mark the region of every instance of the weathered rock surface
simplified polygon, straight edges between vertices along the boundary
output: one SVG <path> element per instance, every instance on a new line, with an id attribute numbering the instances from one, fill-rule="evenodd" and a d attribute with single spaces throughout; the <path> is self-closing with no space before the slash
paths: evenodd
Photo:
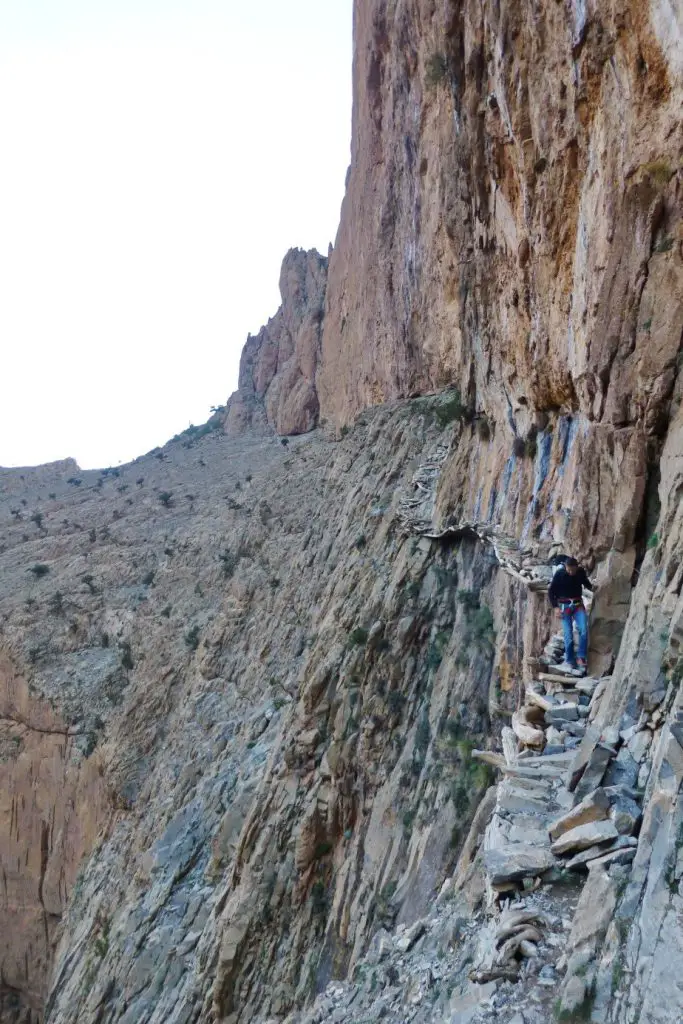
<path id="1" fill-rule="evenodd" d="M 587 4 L 356 0 L 352 163 L 339 233 L 329 266 L 317 253 L 289 253 L 282 268 L 282 309 L 244 350 L 238 391 L 220 417 L 229 436 L 188 437 L 108 474 L 80 473 L 74 463 L 0 474 L 0 689 L 4 707 L 0 751 L 3 800 L 0 1012 L 9 1024 L 243 1024 L 375 1021 L 548 1024 L 560 981 L 562 1008 L 602 1024 L 668 1024 L 683 1019 L 681 916 L 683 563 L 683 395 L 680 371 L 683 301 L 681 202 L 681 11 L 659 0 Z M 548 668 L 559 651 L 544 592 L 558 549 L 580 555 L 599 586 L 592 617 L 591 681 L 551 678 L 549 694 L 568 705 L 560 715 L 524 700 L 542 655 Z M 555 892 L 548 828 L 602 784 L 632 789 L 643 808 L 612 800 L 615 818 L 579 824 L 558 838 L 564 857 L 588 843 L 587 882 L 571 896 Z M 549 922 L 525 921 L 499 945 L 502 901 L 513 898 Z M 470 759 L 472 748 L 503 751 L 505 773 L 491 797 L 491 769 Z M 313 428 L 320 418 L 354 429 L 336 444 Z M 640 828 L 635 847 L 618 833 Z M 283 445 L 271 434 L 306 434 Z"/>
<path id="2" fill-rule="evenodd" d="M 557 840 L 565 833 L 577 827 L 593 822 L 603 820 L 609 817 L 610 802 L 603 789 L 597 789 L 586 797 L 570 811 L 552 824 L 549 830 L 551 840 Z"/>
<path id="3" fill-rule="evenodd" d="M 560 838 L 554 841 L 551 848 L 553 853 L 557 856 L 574 851 L 580 851 L 599 843 L 615 839 L 619 833 L 613 822 L 606 820 L 604 821 L 594 821 L 579 825 L 562 834 Z"/>

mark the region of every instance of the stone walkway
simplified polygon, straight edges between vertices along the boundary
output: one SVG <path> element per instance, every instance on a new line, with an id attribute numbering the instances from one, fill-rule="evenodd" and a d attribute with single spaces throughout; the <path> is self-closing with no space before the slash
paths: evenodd
<path id="1" fill-rule="evenodd" d="M 636 738 L 611 728 L 601 731 L 592 724 L 609 680 L 579 679 L 548 672 L 527 686 L 525 705 L 513 716 L 512 728 L 503 729 L 503 755 L 474 752 L 482 760 L 496 763 L 504 775 L 497 787 L 496 806 L 484 837 L 484 862 L 487 876 L 488 902 L 497 925 L 493 943 L 469 977 L 481 986 L 499 979 L 522 980 L 547 943 L 548 918 L 563 912 L 568 883 L 579 891 L 589 871 L 618 864 L 629 865 L 635 856 L 641 812 L 634 778 L 626 777 L 619 747 L 636 763 L 627 746 Z M 562 969 L 572 951 L 570 942 L 562 959 L 545 971 L 559 989 Z M 539 888 L 547 895 L 549 914 L 536 911 L 529 899 Z M 466 1020 L 486 1020 L 486 1013 Z"/>

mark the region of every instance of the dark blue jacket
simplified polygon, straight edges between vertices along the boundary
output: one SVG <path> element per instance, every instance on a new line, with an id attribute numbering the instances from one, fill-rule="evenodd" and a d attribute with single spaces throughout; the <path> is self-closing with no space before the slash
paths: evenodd
<path id="1" fill-rule="evenodd" d="M 570 575 L 565 568 L 560 568 L 555 574 L 549 587 L 549 598 L 553 607 L 557 607 L 560 601 L 580 600 L 582 596 L 582 588 L 585 587 L 590 590 L 594 589 L 593 585 L 589 580 L 583 568 L 579 567 L 575 575 Z"/>

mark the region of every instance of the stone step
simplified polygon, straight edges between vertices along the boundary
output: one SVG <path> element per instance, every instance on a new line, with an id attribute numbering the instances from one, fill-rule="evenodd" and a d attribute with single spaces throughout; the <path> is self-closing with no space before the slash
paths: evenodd
<path id="1" fill-rule="evenodd" d="M 558 780 L 563 779 L 566 772 L 566 764 L 547 764 L 535 765 L 522 762 L 516 765 L 508 765 L 503 770 L 505 775 L 515 778 L 539 779 Z"/>
<path id="2" fill-rule="evenodd" d="M 484 862 L 487 873 L 492 884 L 497 885 L 511 881 L 520 880 L 526 877 L 535 877 L 556 866 L 557 862 L 549 847 L 542 847 L 521 843 L 513 843 L 500 848 L 487 849 L 484 853 Z"/>
<path id="3" fill-rule="evenodd" d="M 637 846 L 637 839 L 629 836 L 619 836 L 615 841 L 598 846 L 594 846 L 577 854 L 565 863 L 568 870 L 577 870 L 586 867 L 592 862 L 610 853 L 622 850 L 635 850 Z"/>

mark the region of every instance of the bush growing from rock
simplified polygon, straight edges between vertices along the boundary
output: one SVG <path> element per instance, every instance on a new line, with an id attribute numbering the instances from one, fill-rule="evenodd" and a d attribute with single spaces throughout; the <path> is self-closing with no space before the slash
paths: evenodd
<path id="1" fill-rule="evenodd" d="M 197 650 L 199 643 L 199 627 L 195 624 L 185 635 L 184 640 L 187 647 L 193 651 Z"/>
<path id="2" fill-rule="evenodd" d="M 43 577 L 50 572 L 50 567 L 43 563 L 35 563 L 28 571 L 32 573 L 36 579 Z"/>
<path id="3" fill-rule="evenodd" d="M 129 671 L 134 668 L 134 664 L 132 656 L 131 646 L 129 642 L 124 641 L 119 645 L 122 652 L 122 656 L 121 663 L 123 668 Z"/>
<path id="4" fill-rule="evenodd" d="M 447 79 L 448 71 L 448 61 L 445 55 L 441 52 L 435 52 L 427 59 L 425 67 L 425 79 L 426 85 L 430 88 L 435 88 Z"/>

